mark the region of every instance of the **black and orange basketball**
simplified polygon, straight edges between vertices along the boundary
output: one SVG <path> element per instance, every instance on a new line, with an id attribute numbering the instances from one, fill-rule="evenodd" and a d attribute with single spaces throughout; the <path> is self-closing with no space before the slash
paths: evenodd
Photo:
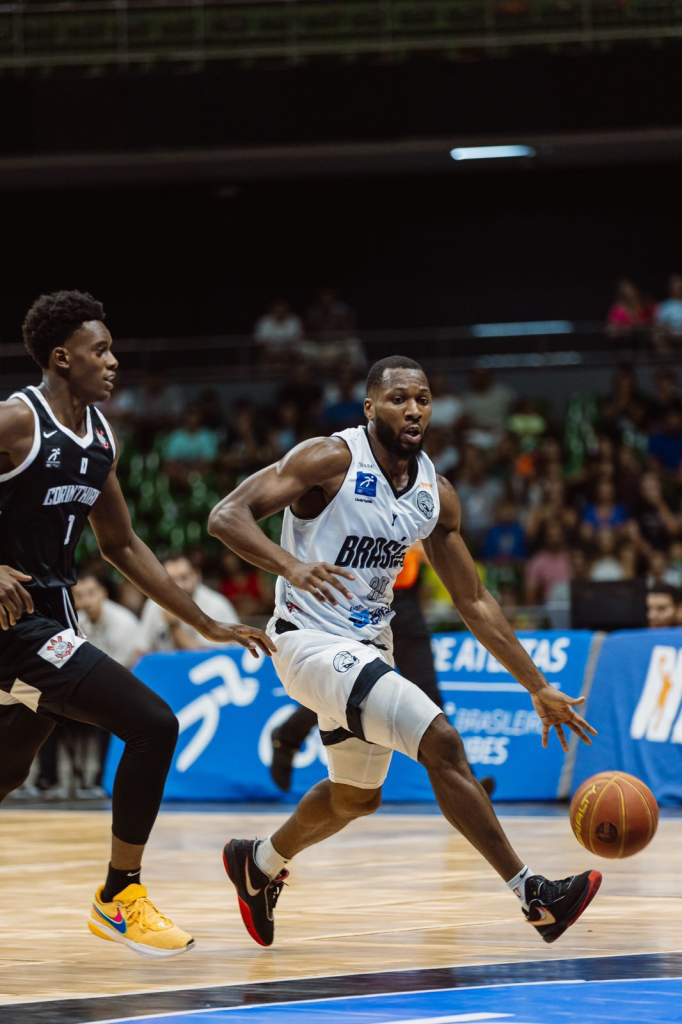
<path id="1" fill-rule="evenodd" d="M 581 784 L 573 797 L 570 807 L 570 823 L 576 838 L 587 850 L 602 857 L 615 859 L 634 855 L 648 845 L 657 830 L 659 814 L 658 805 L 650 789 L 637 777 L 623 772 L 607 771 L 594 775 Z"/>

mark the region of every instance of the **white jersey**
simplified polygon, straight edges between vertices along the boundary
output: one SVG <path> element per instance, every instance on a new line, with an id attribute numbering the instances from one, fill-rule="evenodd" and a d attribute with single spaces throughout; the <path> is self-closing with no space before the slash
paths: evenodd
<path id="1" fill-rule="evenodd" d="M 355 580 L 340 579 L 353 595 L 351 602 L 336 590 L 337 606 L 317 601 L 313 594 L 295 589 L 288 580 L 281 577 L 277 580 L 275 614 L 301 628 L 318 629 L 338 635 L 371 640 L 378 636 L 390 621 L 394 582 L 402 567 L 406 551 L 412 544 L 429 536 L 437 523 L 440 509 L 436 471 L 430 459 L 422 452 L 416 456 L 411 477 L 405 490 L 398 494 L 377 462 L 370 447 L 365 426 L 348 429 L 334 435 L 343 439 L 352 454 L 349 468 L 339 491 L 326 508 L 313 520 L 299 520 L 288 507 L 284 513 L 280 546 L 304 563 L 325 562 L 346 568 L 355 574 Z"/>

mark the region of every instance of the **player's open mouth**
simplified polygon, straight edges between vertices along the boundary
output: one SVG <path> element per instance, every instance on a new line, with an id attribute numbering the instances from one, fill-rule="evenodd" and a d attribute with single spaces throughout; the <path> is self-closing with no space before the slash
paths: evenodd
<path id="1" fill-rule="evenodd" d="M 407 437 L 413 440 L 418 440 L 421 438 L 422 434 L 421 428 L 415 426 L 409 427 L 403 430 L 402 434 Z"/>

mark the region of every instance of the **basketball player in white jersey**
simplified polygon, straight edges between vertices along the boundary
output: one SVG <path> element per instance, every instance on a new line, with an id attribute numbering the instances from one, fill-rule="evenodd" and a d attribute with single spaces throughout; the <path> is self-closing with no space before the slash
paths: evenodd
<path id="1" fill-rule="evenodd" d="M 468 839 L 519 898 L 526 918 L 548 943 L 556 940 L 580 915 L 596 894 L 602 876 L 595 870 L 554 882 L 532 872 L 513 850 L 484 791 L 470 772 L 461 738 L 439 709 L 416 685 L 394 672 L 390 623 L 393 585 L 408 546 L 422 539 L 427 556 L 471 632 L 528 691 L 543 726 L 543 746 L 552 727 L 566 751 L 565 726 L 587 743 L 596 732 L 574 709 L 584 698 L 571 698 L 549 685 L 519 642 L 493 598 L 483 586 L 460 533 L 460 505 L 454 489 L 435 469 L 421 447 L 431 414 L 429 384 L 419 364 L 398 355 L 375 363 L 368 375 L 365 411 L 369 425 L 299 444 L 278 463 L 251 476 L 212 511 L 208 531 L 249 562 L 278 575 L 275 615 L 267 630 L 278 646 L 272 658 L 287 694 L 316 712 L 329 759 L 329 777 L 306 793 L 289 820 L 265 841 L 231 840 L 224 849 L 224 866 L 237 891 L 241 915 L 250 935 L 263 946 L 273 943 L 273 911 L 288 873 L 285 864 L 300 851 L 342 830 L 350 821 L 377 810 L 393 749 L 424 764 L 443 816 Z M 285 508 L 281 546 L 267 539 L 256 522 Z"/>

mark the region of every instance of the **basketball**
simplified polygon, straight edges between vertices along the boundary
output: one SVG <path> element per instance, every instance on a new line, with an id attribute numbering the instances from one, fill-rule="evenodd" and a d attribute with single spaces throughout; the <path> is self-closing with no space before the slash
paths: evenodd
<path id="1" fill-rule="evenodd" d="M 629 857 L 639 852 L 649 844 L 657 829 L 659 814 L 658 805 L 650 789 L 638 777 L 618 771 L 607 771 L 596 774 L 583 782 L 573 797 L 570 807 L 570 820 L 572 829 L 579 842 L 592 853 L 610 859 Z"/>

